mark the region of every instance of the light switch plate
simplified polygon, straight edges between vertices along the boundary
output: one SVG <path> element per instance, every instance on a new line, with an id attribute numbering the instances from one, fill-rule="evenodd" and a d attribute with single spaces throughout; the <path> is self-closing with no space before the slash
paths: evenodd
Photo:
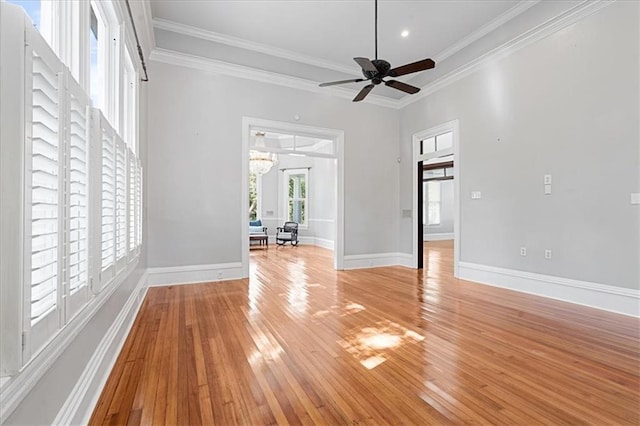
<path id="1" fill-rule="evenodd" d="M 640 204 L 640 193 L 631 193 L 630 198 L 630 202 L 632 205 L 636 205 Z"/>
<path id="2" fill-rule="evenodd" d="M 544 187 L 544 194 L 548 195 L 551 194 L 551 186 L 550 184 L 546 184 Z"/>

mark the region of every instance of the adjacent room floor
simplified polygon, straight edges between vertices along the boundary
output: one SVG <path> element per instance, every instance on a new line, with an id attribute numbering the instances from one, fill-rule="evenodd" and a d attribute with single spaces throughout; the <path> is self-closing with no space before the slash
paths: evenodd
<path id="1" fill-rule="evenodd" d="M 533 424 L 639 424 L 640 389 L 638 319 L 459 280 L 452 278 L 452 243 L 425 244 L 425 271 L 394 267 L 339 272 L 332 269 L 332 251 L 314 247 L 274 247 L 251 251 L 251 278 L 247 280 L 151 288 L 93 414 L 91 424 L 306 424 L 439 424 L 462 423 Z"/>

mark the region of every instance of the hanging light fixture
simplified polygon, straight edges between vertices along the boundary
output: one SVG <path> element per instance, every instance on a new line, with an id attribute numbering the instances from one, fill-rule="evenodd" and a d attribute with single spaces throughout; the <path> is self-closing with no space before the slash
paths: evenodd
<path id="1" fill-rule="evenodd" d="M 250 150 L 249 155 L 249 168 L 251 173 L 259 175 L 266 174 L 277 161 L 277 156 L 275 154 L 262 151 Z M 256 132 L 255 139 L 255 147 L 261 149 L 266 149 L 265 140 L 264 142 L 265 132 Z"/>

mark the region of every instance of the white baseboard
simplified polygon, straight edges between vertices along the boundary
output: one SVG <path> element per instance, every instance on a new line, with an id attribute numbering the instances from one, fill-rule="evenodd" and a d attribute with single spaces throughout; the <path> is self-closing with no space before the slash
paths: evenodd
<path id="1" fill-rule="evenodd" d="M 306 245 L 313 245 L 325 248 L 330 250 L 334 250 L 334 241 L 332 240 L 317 237 L 305 236 L 298 236 L 299 244 Z M 276 243 L 275 236 L 269 236 L 269 245 L 275 245 Z"/>
<path id="2" fill-rule="evenodd" d="M 423 236 L 423 241 L 434 241 L 449 240 L 453 240 L 454 238 L 454 233 L 424 233 Z"/>
<path id="3" fill-rule="evenodd" d="M 640 291 L 636 290 L 589 282 L 501 268 L 464 262 L 460 262 L 458 278 L 498 287 L 506 288 L 522 292 L 582 305 L 635 317 L 640 317 Z"/>
<path id="4" fill-rule="evenodd" d="M 413 258 L 412 254 L 402 253 L 397 253 L 397 262 L 399 266 L 415 269 L 414 265 L 413 264 Z"/>
<path id="5" fill-rule="evenodd" d="M 174 267 L 156 267 L 148 269 L 148 286 L 160 286 L 184 284 L 220 281 L 224 281 L 245 278 L 241 262 L 234 262 L 230 263 L 180 266 Z"/>
<path id="6" fill-rule="evenodd" d="M 146 294 L 147 273 L 145 272 L 140 279 L 125 304 L 100 342 L 76 384 L 52 424 L 88 424 L 91 415 L 97 403 L 101 393 L 133 325 L 135 319 Z M 94 389 L 93 395 L 87 395 L 88 389 Z"/>
<path id="7" fill-rule="evenodd" d="M 348 255 L 344 257 L 343 268 L 345 270 L 380 267 L 393 266 L 405 266 L 410 267 L 412 260 L 410 255 L 403 253 L 380 253 L 376 254 Z"/>

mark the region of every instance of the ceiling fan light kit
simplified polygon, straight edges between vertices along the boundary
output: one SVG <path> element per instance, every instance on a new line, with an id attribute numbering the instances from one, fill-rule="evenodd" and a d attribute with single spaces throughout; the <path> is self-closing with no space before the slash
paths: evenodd
<path id="1" fill-rule="evenodd" d="M 363 100 L 375 86 L 383 83 L 387 86 L 404 92 L 410 94 L 414 94 L 420 91 L 420 88 L 395 80 L 383 80 L 387 77 L 393 78 L 409 74 L 434 68 L 436 63 L 429 58 L 394 68 L 392 68 L 389 62 L 382 59 L 378 59 L 377 48 L 377 0 L 375 0 L 375 59 L 371 60 L 363 57 L 355 57 L 354 61 L 361 67 L 364 78 L 360 78 L 322 83 L 318 86 L 324 87 L 343 84 L 370 81 L 371 83 L 362 88 L 353 100 L 353 102 L 358 102 Z"/>

